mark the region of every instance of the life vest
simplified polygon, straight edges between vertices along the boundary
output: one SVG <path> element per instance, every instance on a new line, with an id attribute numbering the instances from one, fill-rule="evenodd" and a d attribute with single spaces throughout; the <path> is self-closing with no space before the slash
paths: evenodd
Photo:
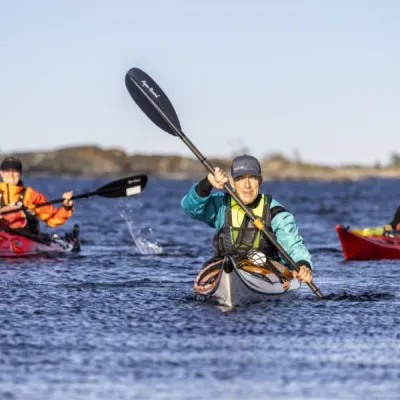
<path id="1" fill-rule="evenodd" d="M 274 247 L 264 235 L 254 226 L 253 222 L 231 196 L 225 194 L 226 208 L 224 226 L 215 234 L 213 241 L 214 257 L 223 257 L 229 255 L 245 257 L 250 249 L 257 249 L 271 259 L 275 258 L 277 253 Z M 261 218 L 265 224 L 265 229 L 275 238 L 271 224 L 271 214 L 270 205 L 273 198 L 269 195 L 262 195 L 261 193 L 255 201 L 255 206 L 252 210 L 254 215 Z"/>
<path id="2" fill-rule="evenodd" d="M 34 210 L 29 209 L 24 206 L 24 200 L 26 192 L 26 188 L 24 188 L 19 195 L 17 202 L 11 202 L 6 204 L 2 193 L 0 190 L 0 206 L 5 212 L 8 208 L 10 210 L 14 208 L 23 208 L 20 211 L 13 213 L 3 215 L 2 218 L 8 222 L 8 227 L 12 229 L 19 229 L 23 228 L 34 234 L 39 234 L 39 230 L 40 224 L 38 219 Z"/>

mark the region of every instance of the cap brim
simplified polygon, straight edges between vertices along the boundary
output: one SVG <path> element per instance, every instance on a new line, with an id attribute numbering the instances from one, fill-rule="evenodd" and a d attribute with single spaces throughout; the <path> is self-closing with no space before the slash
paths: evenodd
<path id="1" fill-rule="evenodd" d="M 254 170 L 243 170 L 245 169 L 235 172 L 237 173 L 232 173 L 232 178 L 236 178 L 245 175 L 250 175 L 260 177 L 262 177 L 262 173 L 260 172 L 254 172 Z"/>

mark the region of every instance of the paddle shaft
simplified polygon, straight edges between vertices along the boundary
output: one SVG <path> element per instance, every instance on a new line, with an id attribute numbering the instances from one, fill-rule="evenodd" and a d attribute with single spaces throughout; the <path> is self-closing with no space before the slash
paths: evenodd
<path id="1" fill-rule="evenodd" d="M 76 195 L 72 196 L 71 200 L 76 200 L 84 198 L 88 198 L 92 196 L 98 195 L 103 196 L 103 195 L 126 189 L 127 187 L 126 185 L 122 185 L 120 186 L 116 186 L 108 188 L 100 189 L 99 189 L 95 191 L 83 193 L 79 195 Z M 58 199 L 53 200 L 43 203 L 41 203 L 35 206 L 35 208 L 41 207 L 58 203 L 62 202 L 64 201 L 63 197 Z"/>
<path id="2" fill-rule="evenodd" d="M 57 199 L 49 201 L 35 205 L 34 209 L 35 208 L 38 208 L 46 206 L 51 205 L 62 202 L 65 200 L 62 198 L 58 198 L 60 199 Z M 76 200 L 84 198 L 87 198 L 97 194 L 97 191 L 93 191 L 95 192 L 88 192 L 78 195 L 73 196 L 72 195 L 71 200 Z M 116 191 L 114 190 L 116 189 L 112 190 L 110 191 Z"/>
<path id="3" fill-rule="evenodd" d="M 147 93 L 136 81 L 133 81 L 135 85 L 159 113 L 170 128 L 175 136 L 178 136 L 187 146 L 212 175 L 214 172 L 214 167 L 209 162 L 184 133 L 176 127 L 174 123 L 170 120 L 163 110 Z M 231 197 L 238 203 L 253 222 L 255 222 L 255 225 L 275 247 L 292 268 L 299 273 L 300 269 L 298 266 L 269 232 L 265 229 L 264 224 L 261 219 L 256 217 L 251 210 L 247 207 L 230 187 L 226 183 L 224 187 Z M 312 282 L 307 284 L 316 296 L 320 298 L 323 297 L 322 293 L 316 285 Z"/>
<path id="4" fill-rule="evenodd" d="M 100 191 L 98 190 L 90 192 L 88 192 L 78 195 L 72 196 L 71 200 L 76 200 L 84 198 L 88 198 L 95 195 L 100 195 L 115 192 L 116 190 L 120 190 L 122 188 L 118 188 L 114 187 L 115 188 L 105 189 Z M 27 207 L 29 209 L 34 209 L 43 207 L 54 204 L 63 202 L 65 200 L 62 198 L 58 198 L 60 199 L 57 199 L 41 203 L 34 205 L 34 207 Z M 13 210 L 8 210 L 0 213 L 0 215 L 2 215 L 14 213 L 22 210 L 26 207 L 21 207 Z"/>

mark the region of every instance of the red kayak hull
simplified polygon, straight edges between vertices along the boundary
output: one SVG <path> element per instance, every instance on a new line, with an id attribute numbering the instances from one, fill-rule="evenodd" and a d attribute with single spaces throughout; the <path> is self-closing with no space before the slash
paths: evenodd
<path id="1" fill-rule="evenodd" d="M 75 235 L 67 235 L 63 238 L 51 238 L 34 236 L 30 234 L 26 234 L 9 231 L 0 231 L 0 258 L 4 257 L 9 258 L 20 257 L 52 253 L 68 253 L 80 251 L 80 247 L 78 235 L 78 231 L 77 229 Z M 76 229 L 80 228 L 76 225 Z"/>
<path id="2" fill-rule="evenodd" d="M 400 259 L 400 244 L 398 243 L 392 238 L 381 236 L 362 236 L 355 233 L 341 225 L 337 225 L 336 230 L 343 249 L 344 257 L 347 260 L 370 260 L 393 259 Z"/>

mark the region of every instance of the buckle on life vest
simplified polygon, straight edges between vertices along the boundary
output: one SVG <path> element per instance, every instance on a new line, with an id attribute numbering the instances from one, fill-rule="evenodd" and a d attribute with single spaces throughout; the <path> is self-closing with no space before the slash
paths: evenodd
<path id="1" fill-rule="evenodd" d="M 260 231 L 264 229 L 264 225 L 263 221 L 259 218 L 256 218 L 253 222 L 254 226 Z"/>

